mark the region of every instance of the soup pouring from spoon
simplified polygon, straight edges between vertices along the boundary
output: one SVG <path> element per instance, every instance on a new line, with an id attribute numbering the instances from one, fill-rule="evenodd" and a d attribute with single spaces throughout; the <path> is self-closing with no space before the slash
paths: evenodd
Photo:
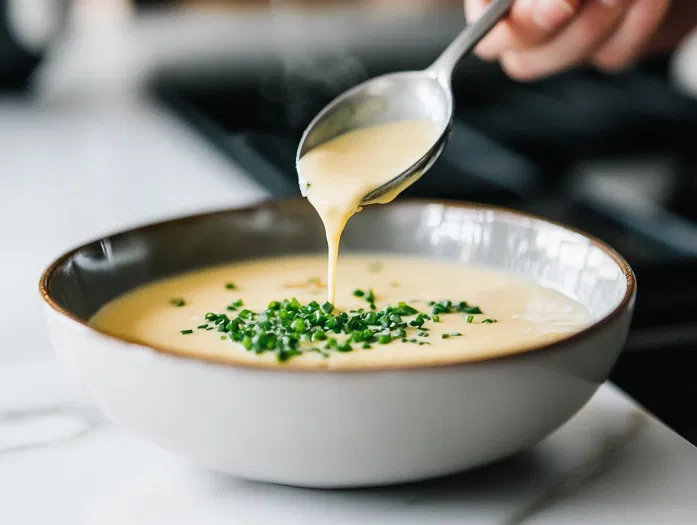
<path id="1" fill-rule="evenodd" d="M 453 73 L 462 60 L 476 45 L 507 13 L 514 0 L 493 0 L 485 12 L 475 21 L 463 30 L 431 66 L 424 70 L 393 73 L 371 79 L 349 90 L 334 100 L 315 117 L 302 136 L 296 158 L 300 188 L 317 210 L 324 223 L 329 247 L 328 299 L 334 303 L 334 279 L 339 237 L 348 219 L 364 205 L 388 202 L 422 176 L 433 164 L 442 152 L 450 133 L 454 109 L 451 81 Z"/>

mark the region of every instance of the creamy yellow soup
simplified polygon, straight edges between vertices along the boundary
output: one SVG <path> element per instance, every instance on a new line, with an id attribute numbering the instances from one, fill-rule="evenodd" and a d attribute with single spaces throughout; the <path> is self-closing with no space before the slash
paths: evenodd
<path id="1" fill-rule="evenodd" d="M 334 315 L 363 316 L 372 310 L 367 296 L 371 291 L 377 313 L 389 305 L 396 306 L 401 302 L 429 316 L 421 328 L 407 325 L 404 337 L 393 337 L 389 343 L 351 343 L 351 351 L 343 352 L 325 348 L 327 341 L 301 341 L 298 354 L 279 365 L 277 353 L 270 351 L 258 354 L 231 339 L 229 334 L 218 332 L 215 323 L 206 320 L 206 313 L 224 313 L 232 320 L 244 310 L 261 313 L 274 301 L 294 297 L 303 305 L 325 301 L 327 289 L 323 276 L 326 269 L 326 257 L 319 255 L 255 260 L 195 271 L 148 284 L 126 293 L 102 307 L 91 320 L 91 325 L 108 333 L 180 354 L 231 363 L 308 368 L 348 369 L 405 367 L 481 360 L 515 353 L 548 343 L 580 330 L 590 322 L 590 315 L 583 306 L 558 292 L 506 273 L 478 267 L 399 256 L 345 255 L 339 262 L 341 278 L 337 285 Z M 482 310 L 476 314 L 454 311 L 439 314 L 435 323 L 432 303 L 447 300 L 456 305 L 466 301 L 468 311 Z M 328 336 L 344 341 L 347 336 L 327 330 Z M 405 323 L 415 319 L 417 314 L 400 316 Z M 357 289 L 363 296 L 354 295 Z"/>
<path id="2" fill-rule="evenodd" d="M 328 301 L 334 302 L 336 281 L 336 268 L 341 235 L 350 217 L 359 210 L 363 198 L 399 175 L 416 163 L 430 148 L 437 138 L 437 129 L 430 120 L 408 120 L 356 130 L 339 136 L 306 153 L 298 162 L 299 178 L 307 184 L 306 195 L 311 204 L 315 207 L 325 227 L 328 249 Z M 403 187 L 398 187 L 380 200 L 383 204 L 392 200 L 410 183 L 406 180 Z"/>

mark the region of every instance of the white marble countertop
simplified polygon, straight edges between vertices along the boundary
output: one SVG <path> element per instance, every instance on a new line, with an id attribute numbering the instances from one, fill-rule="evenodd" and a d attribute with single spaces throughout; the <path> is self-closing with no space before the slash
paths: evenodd
<path id="1" fill-rule="evenodd" d="M 266 196 L 263 190 L 242 175 L 172 118 L 143 103 L 108 110 L 36 109 L 18 101 L 0 100 L 0 237 L 2 241 L 0 264 L 0 332 L 4 335 L 0 347 L 0 523 L 9 525 L 156 524 L 386 524 L 390 523 L 475 524 L 691 524 L 697 522 L 697 450 L 608 384 L 573 420 L 533 450 L 504 462 L 453 478 L 403 487 L 355 491 L 315 491 L 244 482 L 202 471 L 107 422 L 72 385 L 68 385 L 53 361 L 38 306 L 36 284 L 40 271 L 55 256 L 71 246 L 110 231 L 160 218 L 251 202 Z"/>

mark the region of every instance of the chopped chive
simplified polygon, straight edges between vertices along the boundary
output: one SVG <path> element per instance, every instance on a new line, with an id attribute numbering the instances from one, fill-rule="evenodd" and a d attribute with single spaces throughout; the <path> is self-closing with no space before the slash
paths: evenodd
<path id="1" fill-rule="evenodd" d="M 467 302 L 463 301 L 456 303 L 449 300 L 444 300 L 440 301 L 429 301 L 428 305 L 432 307 L 432 313 L 435 315 L 458 312 L 456 313 L 479 314 L 483 313 L 480 307 L 476 306 L 470 306 Z"/>
<path id="2" fill-rule="evenodd" d="M 184 329 L 186 330 L 181 330 L 180 333 L 184 335 L 192 334 L 194 331 L 190 329 Z"/>
<path id="3" fill-rule="evenodd" d="M 225 288 L 229 290 L 233 290 L 237 288 L 237 287 L 234 283 L 230 282 L 229 282 L 225 284 Z"/>
<path id="4" fill-rule="evenodd" d="M 462 336 L 462 334 L 458 332 L 453 332 L 449 334 L 451 337 L 455 337 Z"/>
<path id="5" fill-rule="evenodd" d="M 446 333 L 441 335 L 442 339 L 446 339 L 450 338 L 450 334 Z"/>
<path id="6" fill-rule="evenodd" d="M 169 300 L 169 304 L 176 307 L 181 307 L 185 306 L 186 302 L 183 298 L 173 298 Z"/>
<path id="7" fill-rule="evenodd" d="M 471 324 L 473 322 L 474 318 L 474 316 L 472 315 L 468 315 L 466 318 L 466 322 Z"/>
<path id="8" fill-rule="evenodd" d="M 433 315 L 437 315 L 443 313 L 448 313 L 447 309 L 443 306 L 439 304 L 435 304 L 432 309 L 432 313 Z"/>
<path id="9" fill-rule="evenodd" d="M 315 341 L 323 341 L 327 339 L 325 332 L 321 331 L 317 331 L 312 334 L 312 340 Z"/>
<path id="10" fill-rule="evenodd" d="M 387 334 L 383 334 L 378 337 L 378 343 L 381 344 L 387 344 L 391 342 L 393 340 L 392 339 L 391 335 Z"/>
<path id="11" fill-rule="evenodd" d="M 399 315 L 404 315 L 406 316 L 415 315 L 419 313 L 416 309 L 404 302 L 400 302 L 399 301 L 397 310 Z"/>
<path id="12" fill-rule="evenodd" d="M 357 297 L 363 297 L 365 294 L 365 292 L 359 289 L 357 289 L 353 291 L 353 295 Z"/>
<path id="13" fill-rule="evenodd" d="M 499 322 L 495 319 L 486 319 L 482 321 L 482 324 L 491 324 Z"/>
<path id="14" fill-rule="evenodd" d="M 464 313 L 475 314 L 481 314 L 483 313 L 481 309 L 479 307 L 475 306 L 476 307 L 468 307 L 460 311 Z"/>
<path id="15" fill-rule="evenodd" d="M 200 329 L 204 329 L 208 328 L 208 325 L 206 324 L 201 324 L 203 325 L 198 325 L 197 328 Z"/>
<path id="16" fill-rule="evenodd" d="M 331 302 L 326 301 L 328 302 L 323 303 L 321 307 L 322 311 L 326 313 L 326 314 L 330 314 L 333 311 L 334 307 Z"/>

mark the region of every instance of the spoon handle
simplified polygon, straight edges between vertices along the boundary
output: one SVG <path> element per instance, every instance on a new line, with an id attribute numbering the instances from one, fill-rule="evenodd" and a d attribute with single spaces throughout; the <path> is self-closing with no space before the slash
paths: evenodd
<path id="1" fill-rule="evenodd" d="M 453 41 L 433 64 L 427 70 L 433 73 L 440 79 L 449 83 L 453 73 L 462 60 L 491 29 L 506 15 L 514 0 L 492 0 L 483 14 L 475 21 L 467 26 Z"/>

